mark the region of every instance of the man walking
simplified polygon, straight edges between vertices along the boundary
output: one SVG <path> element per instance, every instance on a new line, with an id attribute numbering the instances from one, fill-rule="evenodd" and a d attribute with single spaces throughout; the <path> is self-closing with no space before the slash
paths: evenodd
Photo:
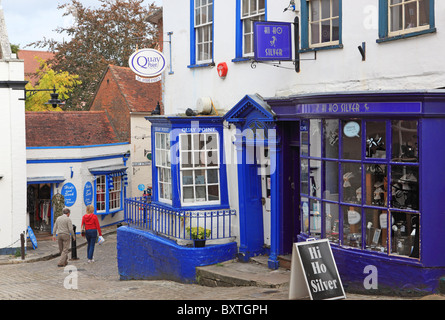
<path id="1" fill-rule="evenodd" d="M 53 234 L 53 240 L 56 241 L 56 235 L 58 235 L 58 241 L 59 249 L 61 256 L 57 267 L 65 267 L 68 263 L 68 254 L 70 239 L 70 233 L 75 240 L 75 236 L 71 219 L 69 218 L 70 214 L 70 209 L 64 208 L 62 211 L 63 215 L 57 218 L 54 225 Z"/>

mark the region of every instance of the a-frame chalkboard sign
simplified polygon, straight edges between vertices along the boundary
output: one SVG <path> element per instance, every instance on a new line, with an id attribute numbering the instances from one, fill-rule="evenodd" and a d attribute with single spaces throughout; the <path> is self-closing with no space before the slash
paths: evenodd
<path id="1" fill-rule="evenodd" d="M 310 240 L 304 242 L 294 243 L 293 247 L 291 271 L 289 294 L 289 299 L 299 299 L 324 300 L 345 299 L 346 297 L 328 239 L 318 240 Z"/>

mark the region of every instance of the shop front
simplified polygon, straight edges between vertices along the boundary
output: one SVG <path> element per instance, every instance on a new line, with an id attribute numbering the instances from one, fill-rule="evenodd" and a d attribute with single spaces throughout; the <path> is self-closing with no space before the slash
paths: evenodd
<path id="1" fill-rule="evenodd" d="M 284 248 L 288 247 L 291 239 L 286 233 L 298 231 L 297 241 L 304 241 L 310 238 L 329 238 L 344 285 L 351 291 L 373 291 L 377 293 L 422 294 L 438 291 L 441 277 L 445 275 L 445 242 L 441 238 L 445 225 L 445 209 L 443 199 L 445 182 L 442 178 L 445 173 L 445 150 L 440 139 L 445 135 L 445 91 L 438 90 L 421 92 L 375 92 L 308 95 L 267 99 L 277 118 L 278 137 L 282 137 L 282 193 L 295 196 L 282 197 L 283 225 L 292 225 L 294 230 L 283 230 Z M 285 221 L 290 218 L 289 212 L 299 211 L 298 227 L 293 221 Z"/>

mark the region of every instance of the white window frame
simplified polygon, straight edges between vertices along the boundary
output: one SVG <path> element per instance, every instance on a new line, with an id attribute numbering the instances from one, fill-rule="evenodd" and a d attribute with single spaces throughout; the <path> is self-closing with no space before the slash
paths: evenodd
<path id="1" fill-rule="evenodd" d="M 254 33 L 253 26 L 255 21 L 265 21 L 266 14 L 265 6 L 266 0 L 242 0 L 241 5 L 241 12 L 243 44 L 243 57 L 249 57 L 254 56 Z M 255 4 L 255 8 L 252 8 L 252 2 Z M 246 50 L 248 49 L 247 44 L 250 46 L 250 51 Z M 262 6 L 262 8 L 259 7 Z"/>
<path id="2" fill-rule="evenodd" d="M 117 210 L 121 208 L 122 180 L 122 176 L 118 175 L 120 176 L 110 176 L 110 179 L 112 179 L 113 189 L 108 189 L 109 195 L 109 211 L 113 211 Z"/>
<path id="3" fill-rule="evenodd" d="M 337 16 L 333 16 L 333 1 L 335 0 L 330 0 L 330 10 L 329 17 L 325 18 L 322 18 L 322 0 L 316 0 L 318 4 L 318 12 L 319 18 L 313 20 L 313 8 L 315 1 L 313 0 L 307 0 L 309 3 L 309 13 L 308 11 L 309 19 L 308 30 L 309 30 L 308 34 L 309 38 L 309 47 L 314 48 L 319 47 L 339 45 L 340 43 L 340 39 L 337 40 L 333 40 L 333 21 L 337 19 L 339 27 L 341 22 L 340 14 Z M 322 26 L 324 22 L 329 22 L 330 28 L 330 41 L 322 42 L 323 30 Z M 320 42 L 313 43 L 312 34 L 312 24 L 318 23 L 319 33 L 318 37 Z M 339 13 L 341 8 L 338 8 Z M 340 33 L 338 37 L 340 38 Z M 340 6 L 340 0 L 339 3 Z"/>
<path id="4" fill-rule="evenodd" d="M 219 132 L 211 132 L 209 133 L 188 133 L 179 135 L 180 147 L 179 145 L 180 155 L 180 167 L 181 199 L 181 205 L 186 206 L 219 205 L 221 202 L 220 158 Z M 208 136 L 212 136 L 216 138 L 216 143 L 208 147 L 211 144 L 206 144 L 202 147 L 196 145 L 196 141 L 207 141 Z M 218 187 L 218 200 L 213 200 L 209 199 L 209 187 L 213 187 Z M 184 188 L 192 188 L 193 192 L 193 200 L 188 202 L 185 198 Z M 209 183 L 209 172 L 214 169 L 217 174 L 217 183 L 213 182 Z M 205 194 L 204 198 L 198 198 L 196 190 L 200 187 L 205 187 Z M 204 171 L 203 179 L 202 183 L 197 183 L 196 179 L 197 177 L 196 173 L 201 170 Z M 191 183 L 189 182 L 185 184 L 184 178 L 187 173 L 188 176 L 191 172 Z M 187 142 L 185 145 L 184 141 L 184 137 L 190 137 L 191 145 Z M 216 160 L 216 164 L 209 163 L 210 158 L 212 160 Z M 209 154 L 210 150 L 212 152 L 210 157 Z M 190 156 L 186 158 L 187 154 Z"/>
<path id="5" fill-rule="evenodd" d="M 171 156 L 170 145 L 171 147 L 170 133 L 156 132 L 155 135 L 155 150 L 157 174 L 158 196 L 158 200 L 165 203 L 172 204 L 172 189 L 171 160 Z"/>
<path id="6" fill-rule="evenodd" d="M 388 0 L 388 36 L 392 37 L 393 36 L 397 36 L 410 33 L 418 32 L 430 29 L 430 16 L 427 20 L 428 24 L 420 26 L 420 0 L 407 0 L 392 4 L 392 0 Z M 416 20 L 416 27 L 411 27 L 407 26 L 406 21 L 406 16 L 405 11 L 408 5 L 416 3 L 416 13 L 417 11 Z M 392 10 L 398 7 L 402 7 L 402 29 L 391 31 L 392 27 L 393 17 Z M 427 5 L 429 6 L 429 0 L 424 0 Z M 431 8 L 429 8 L 429 15 L 431 15 Z"/>
<path id="7" fill-rule="evenodd" d="M 96 210 L 99 214 L 100 211 L 101 213 L 106 211 L 107 188 L 107 182 L 106 175 L 98 175 L 96 179 Z M 102 198 L 99 197 L 102 196 Z"/>
<path id="8" fill-rule="evenodd" d="M 194 0 L 194 22 L 195 42 L 196 62 L 200 64 L 205 63 L 211 63 L 213 60 L 213 4 L 214 0 Z M 201 53 L 208 56 L 206 57 L 201 56 Z M 201 50 L 200 48 L 205 48 Z"/>

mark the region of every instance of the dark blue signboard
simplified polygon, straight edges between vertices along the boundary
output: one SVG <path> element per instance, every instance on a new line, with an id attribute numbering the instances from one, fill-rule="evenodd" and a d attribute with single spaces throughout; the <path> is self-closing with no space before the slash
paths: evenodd
<path id="1" fill-rule="evenodd" d="M 277 22 L 266 22 L 263 21 L 254 23 L 254 43 L 255 61 L 292 61 L 292 54 L 291 23 Z"/>

